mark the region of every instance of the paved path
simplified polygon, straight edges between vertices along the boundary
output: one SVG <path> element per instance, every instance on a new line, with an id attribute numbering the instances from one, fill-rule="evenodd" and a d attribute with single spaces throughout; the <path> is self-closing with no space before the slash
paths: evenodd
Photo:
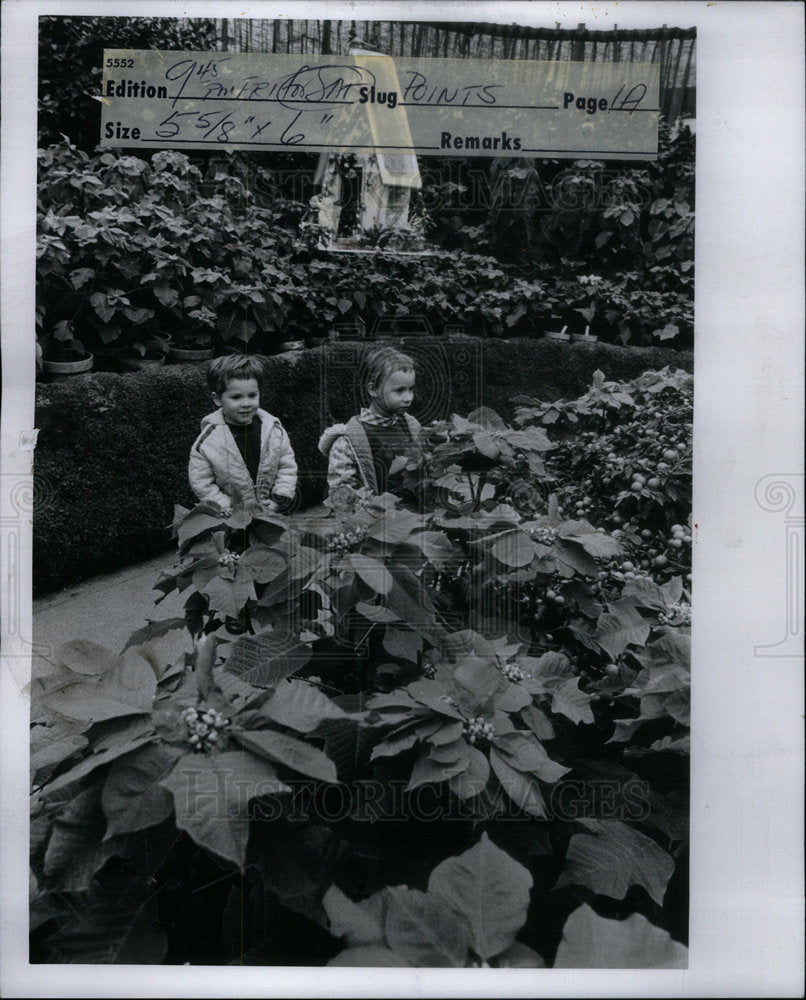
<path id="1" fill-rule="evenodd" d="M 184 603 L 190 591 L 171 594 L 156 606 L 154 602 L 161 592 L 152 590 L 162 570 L 170 567 L 175 556 L 175 550 L 168 550 L 165 554 L 109 574 L 96 577 L 33 601 L 33 639 L 40 655 L 47 655 L 47 650 L 56 648 L 64 642 L 79 638 L 89 639 L 115 652 L 120 652 L 134 630 L 146 625 L 148 619 L 158 620 L 182 616 Z M 166 639 L 166 649 L 176 652 L 191 648 L 189 634 L 184 630 L 175 630 Z"/>
<path id="2" fill-rule="evenodd" d="M 162 570 L 170 568 L 176 557 L 176 549 L 169 548 L 164 554 L 114 572 L 93 578 L 33 601 L 33 640 L 36 654 L 47 657 L 47 652 L 70 640 L 80 638 L 89 639 L 115 652 L 120 652 L 134 631 L 146 625 L 148 620 L 159 620 L 182 616 L 185 601 L 191 592 L 190 588 L 179 594 L 174 592 L 155 606 L 155 600 L 161 594 L 153 588 Z M 187 630 L 174 630 L 161 641 L 161 647 L 172 655 L 193 647 Z M 308 515 L 327 515 L 328 509 L 321 504 L 305 510 Z"/>

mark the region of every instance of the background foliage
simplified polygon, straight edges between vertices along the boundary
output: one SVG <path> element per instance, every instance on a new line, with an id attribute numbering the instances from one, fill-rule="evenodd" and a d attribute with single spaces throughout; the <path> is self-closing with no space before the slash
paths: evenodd
<path id="1" fill-rule="evenodd" d="M 444 203 L 433 209 L 436 252 L 413 256 L 385 253 L 351 255 L 322 252 L 299 239 L 308 206 L 298 199 L 313 171 L 260 163 L 240 152 L 209 158 L 203 171 L 184 154 L 161 150 L 149 159 L 107 151 L 90 156 L 65 140 L 39 153 L 38 326 L 47 354 L 62 344 L 102 354 L 106 348 L 139 348 L 161 336 L 171 336 L 176 345 L 272 351 L 284 340 L 327 335 L 334 325 L 362 318 L 370 329 L 385 317 L 423 316 L 437 333 L 447 324 L 459 324 L 470 334 L 492 336 L 534 335 L 565 325 L 580 333 L 589 323 L 601 339 L 628 344 L 691 345 L 693 289 L 693 160 L 689 133 L 681 132 L 653 169 L 622 170 L 603 193 L 603 164 L 583 163 L 555 174 L 555 208 L 529 207 L 529 193 L 522 191 L 515 207 L 501 186 L 482 225 L 469 225 L 461 210 Z M 535 164 L 497 165 L 492 174 L 509 171 L 510 184 L 538 176 Z M 588 192 L 604 205 L 586 208 Z"/>

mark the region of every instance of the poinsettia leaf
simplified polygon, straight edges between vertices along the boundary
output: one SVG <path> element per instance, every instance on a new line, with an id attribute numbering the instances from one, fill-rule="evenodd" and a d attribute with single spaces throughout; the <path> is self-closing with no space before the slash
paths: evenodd
<path id="1" fill-rule="evenodd" d="M 383 942 L 383 925 L 367 908 L 350 900 L 337 886 L 333 885 L 325 893 L 322 900 L 329 922 L 331 933 L 334 937 L 343 938 L 348 946 L 353 947 Z"/>
<path id="2" fill-rule="evenodd" d="M 101 803 L 107 822 L 105 839 L 154 826 L 171 815 L 173 807 L 171 796 L 159 783 L 183 754 L 178 748 L 163 744 L 144 746 L 116 760 L 111 767 L 102 791 Z"/>
<path id="3" fill-rule="evenodd" d="M 150 899 L 134 907 L 116 905 L 99 906 L 63 924 L 58 931 L 47 939 L 47 952 L 52 961 L 99 964 L 146 965 L 161 965 L 168 950 L 167 936 L 156 918 L 154 899 Z"/>
<path id="4" fill-rule="evenodd" d="M 649 837 L 625 823 L 613 820 L 579 820 L 592 832 L 576 834 L 571 838 L 566 856 L 565 867 L 557 882 L 557 888 L 567 885 L 579 885 L 597 894 L 623 900 L 632 884 L 642 886 L 653 900 L 661 907 L 669 880 L 675 867 L 673 858 Z"/>
<path id="5" fill-rule="evenodd" d="M 87 745 L 87 737 L 78 733 L 65 730 L 53 725 L 36 725 L 31 728 L 30 749 L 30 771 L 32 780 L 39 774 L 39 784 L 51 773 L 53 766 L 62 762 Z"/>
<path id="6" fill-rule="evenodd" d="M 272 687 L 304 667 L 310 659 L 312 652 L 311 647 L 306 644 L 298 642 L 294 636 L 270 629 L 250 636 L 240 636 L 233 645 L 225 664 L 225 670 L 258 687 Z"/>
<path id="7" fill-rule="evenodd" d="M 574 676 L 570 660 L 562 653 L 555 651 L 548 651 L 537 658 L 525 656 L 518 657 L 517 662 L 528 678 L 540 682 L 544 689 L 552 689 Z"/>
<path id="8" fill-rule="evenodd" d="M 457 721 L 441 724 L 439 729 L 428 737 L 429 748 L 428 753 L 432 760 L 442 763 L 452 763 L 461 760 L 468 761 L 471 747 L 463 738 L 464 728 L 463 723 Z"/>
<path id="9" fill-rule="evenodd" d="M 365 727 L 360 720 L 349 717 L 342 719 L 324 719 L 310 735 L 316 739 L 323 738 L 325 752 L 336 766 L 339 780 L 344 781 L 351 781 L 369 761 L 370 755 L 377 738 L 373 731 Z"/>
<path id="10" fill-rule="evenodd" d="M 682 578 L 676 575 L 660 587 L 661 590 L 665 597 L 668 604 L 673 604 L 679 602 L 682 596 L 683 591 Z"/>
<path id="11" fill-rule="evenodd" d="M 648 719 L 641 717 L 626 719 L 616 719 L 614 733 L 606 743 L 626 742 L 632 739 L 635 734 Z M 662 716 L 664 712 L 660 711 L 649 718 L 657 718 Z"/>
<path id="12" fill-rule="evenodd" d="M 556 736 L 553 724 L 547 714 L 535 705 L 528 705 L 521 710 L 521 716 L 523 720 L 540 741 L 553 739 Z"/>
<path id="13" fill-rule="evenodd" d="M 346 949 L 327 963 L 328 967 L 357 967 L 361 968 L 374 967 L 406 967 L 410 964 L 401 953 L 396 952 L 384 945 L 365 945 Z"/>
<path id="14" fill-rule="evenodd" d="M 437 762 L 429 754 L 424 754 L 415 762 L 406 790 L 412 790 L 426 784 L 441 784 L 457 774 L 463 772 L 468 766 L 467 760 L 458 760 L 445 764 Z"/>
<path id="15" fill-rule="evenodd" d="M 508 569 L 527 566 L 532 562 L 537 553 L 537 549 L 533 541 L 522 531 L 518 530 L 503 532 L 488 548 L 488 552 L 500 563 Z"/>
<path id="16" fill-rule="evenodd" d="M 475 424 L 483 427 L 488 430 L 502 431 L 506 430 L 506 424 L 497 412 L 489 407 L 481 406 L 470 412 L 465 423 L 468 428 Z M 454 416 L 454 420 L 461 419 Z"/>
<path id="17" fill-rule="evenodd" d="M 185 618 L 174 617 L 168 619 L 156 620 L 147 619 L 147 625 L 132 633 L 122 651 L 142 645 L 154 639 L 162 637 L 173 631 L 186 628 Z"/>
<path id="18" fill-rule="evenodd" d="M 289 792 L 290 788 L 279 779 L 273 765 L 243 750 L 219 753 L 186 755 L 179 760 L 170 774 L 159 783 L 173 795 L 177 827 L 187 832 L 198 845 L 225 860 L 243 869 L 248 833 L 247 812 L 249 800 L 258 797 Z"/>
<path id="19" fill-rule="evenodd" d="M 569 541 L 576 541 L 590 555 L 598 559 L 608 559 L 619 555 L 622 550 L 618 541 L 609 534 L 595 531 L 591 531 L 577 536 L 563 536 Z"/>
<path id="20" fill-rule="evenodd" d="M 75 784 L 97 768 L 106 764 L 146 743 L 154 741 L 156 734 L 150 718 L 137 718 L 129 720 L 121 720 L 112 731 L 95 741 L 92 753 L 84 758 L 67 771 L 62 773 L 46 784 L 42 790 L 44 796 L 49 797 L 63 789 Z"/>
<path id="21" fill-rule="evenodd" d="M 407 540 L 416 531 L 422 527 L 423 523 L 422 517 L 409 511 L 392 509 L 367 529 L 367 537 L 388 545 L 397 545 Z M 405 467 L 405 457 L 404 464 L 400 467 Z"/>
<path id="22" fill-rule="evenodd" d="M 490 661 L 476 656 L 466 657 L 454 673 L 453 684 L 453 696 L 460 710 L 470 716 L 487 713 L 492 710 L 493 701 L 502 684 L 502 676 Z"/>
<path id="23" fill-rule="evenodd" d="M 100 802 L 101 789 L 96 784 L 78 793 L 59 814 L 53 823 L 44 858 L 44 876 L 52 883 L 57 884 L 60 890 L 66 892 L 83 892 L 90 888 L 95 873 L 105 861 L 102 845 L 104 818 Z"/>
<path id="24" fill-rule="evenodd" d="M 461 720 L 463 716 L 456 706 L 449 699 L 448 690 L 442 682 L 430 679 L 422 679 L 407 686 L 406 691 L 415 701 L 437 713 L 452 718 Z M 377 704 L 377 699 L 373 699 L 373 705 Z"/>
<path id="25" fill-rule="evenodd" d="M 424 720 L 421 715 L 417 715 L 413 718 L 408 718 L 403 724 L 398 726 L 373 747 L 370 760 L 374 760 L 383 757 L 396 756 L 428 738 L 433 733 L 441 726 L 441 722 L 428 715 Z"/>
<path id="26" fill-rule="evenodd" d="M 670 752 L 685 756 L 690 755 L 690 734 L 675 736 L 668 735 L 653 742 L 648 748 L 639 746 L 631 746 L 624 749 L 624 756 L 644 756 L 655 753 Z"/>
<path id="27" fill-rule="evenodd" d="M 114 667 L 117 657 L 105 647 L 86 639 L 75 639 L 67 642 L 58 647 L 54 655 L 53 662 L 68 669 L 76 674 L 88 676 L 96 676 L 107 672 Z"/>
<path id="28" fill-rule="evenodd" d="M 88 724 L 116 717 L 150 712 L 156 690 L 157 680 L 152 667 L 140 654 L 133 650 L 127 650 L 114 664 L 102 674 L 61 688 L 42 697 L 42 702 L 47 708 L 61 716 Z"/>
<path id="29" fill-rule="evenodd" d="M 418 663 L 418 656 L 423 646 L 422 637 L 416 633 L 410 630 L 387 627 L 383 639 L 383 645 L 386 652 L 391 656 L 398 659 L 403 659 L 414 663 Z"/>
<path id="30" fill-rule="evenodd" d="M 513 944 L 515 936 L 526 921 L 532 878 L 527 869 L 490 841 L 485 832 L 476 845 L 457 857 L 452 857 L 440 863 L 431 873 L 428 885 L 429 895 L 440 897 L 469 927 L 471 948 L 485 961 L 503 952 Z"/>
<path id="31" fill-rule="evenodd" d="M 444 632 L 441 626 L 436 626 L 436 614 L 434 604 L 421 579 L 414 575 L 408 567 L 397 564 L 390 567 L 394 581 L 394 585 L 386 598 L 387 607 L 399 617 L 409 627 L 417 630 L 434 642 L 439 641 Z"/>
<path id="32" fill-rule="evenodd" d="M 389 594 L 393 587 L 394 583 L 392 575 L 384 564 L 376 558 L 358 553 L 352 553 L 345 556 L 345 563 L 355 571 L 358 575 L 371 589 L 375 594 Z"/>
<path id="33" fill-rule="evenodd" d="M 288 734 L 269 730 L 255 730 L 238 734 L 238 739 L 245 748 L 274 763 L 282 765 L 301 774 L 326 782 L 336 782 L 337 776 L 335 764 L 322 751 L 307 743 Z"/>
<path id="34" fill-rule="evenodd" d="M 634 913 L 624 920 L 612 920 L 599 916 L 589 905 L 583 905 L 571 914 L 564 925 L 562 938 L 555 957 L 554 968 L 593 968 L 662 969 L 666 968 L 685 969 L 688 965 L 688 952 L 685 946 L 673 940 L 667 932 L 652 924 L 642 914 Z"/>
<path id="35" fill-rule="evenodd" d="M 550 758 L 544 748 L 535 737 L 521 732 L 511 732 L 493 737 L 493 744 L 505 757 L 507 763 L 516 769 L 548 783 L 556 783 L 569 769 Z"/>
<path id="36" fill-rule="evenodd" d="M 515 712 L 531 704 L 532 696 L 525 686 L 520 683 L 512 683 L 505 680 L 500 684 L 495 700 L 496 710 L 510 713 Z"/>
<path id="37" fill-rule="evenodd" d="M 388 905 L 384 927 L 385 937 L 393 951 L 403 955 L 409 962 L 417 967 L 464 967 L 467 957 L 470 938 L 469 929 L 464 919 L 445 901 L 437 894 L 427 893 L 401 886 L 394 886 L 387 889 Z"/>
<path id="38" fill-rule="evenodd" d="M 560 562 L 575 572 L 587 576 L 595 576 L 598 572 L 598 565 L 582 545 L 580 539 L 558 538 L 554 544 L 554 550 Z"/>
<path id="39" fill-rule="evenodd" d="M 638 606 L 655 609 L 662 609 L 668 605 L 662 590 L 655 581 L 649 578 L 640 577 L 627 581 L 622 591 L 622 597 L 628 598 Z"/>
<path id="40" fill-rule="evenodd" d="M 548 814 L 544 797 L 540 788 L 536 781 L 510 765 L 506 757 L 495 749 L 490 748 L 490 764 L 504 791 L 511 800 L 527 813 L 538 818 L 547 818 Z"/>
<path id="41" fill-rule="evenodd" d="M 355 606 L 356 611 L 364 617 L 371 621 L 379 623 L 393 623 L 401 621 L 400 617 L 385 606 L 376 604 L 371 604 L 362 601 L 357 603 Z"/>
<path id="42" fill-rule="evenodd" d="M 579 677 L 574 677 L 551 689 L 551 703 L 552 711 L 565 716 L 575 724 L 594 724 L 595 718 L 591 707 L 592 695 L 580 690 L 579 685 Z"/>
<path id="43" fill-rule="evenodd" d="M 643 689 L 641 693 L 654 693 L 662 691 L 672 691 L 688 685 L 690 681 L 690 651 L 691 643 L 690 634 L 677 629 L 668 629 L 642 649 L 635 651 L 636 658 L 643 664 L 644 669 L 634 683 Z"/>
<path id="44" fill-rule="evenodd" d="M 517 448 L 527 451 L 533 450 L 542 452 L 553 449 L 555 446 L 543 429 L 535 425 L 521 430 L 506 429 L 505 436 L 507 442 Z"/>
<path id="45" fill-rule="evenodd" d="M 250 545 L 243 554 L 239 563 L 239 569 L 248 571 L 255 582 L 265 584 L 274 579 L 287 570 L 288 562 L 284 555 L 279 551 L 267 545 L 256 543 Z"/>
<path id="46" fill-rule="evenodd" d="M 339 719 L 347 717 L 347 713 L 332 701 L 316 687 L 306 681 L 292 677 L 277 686 L 273 694 L 261 707 L 261 712 L 276 723 L 302 733 L 310 733 L 325 719 Z"/>
<path id="47" fill-rule="evenodd" d="M 224 524 L 222 517 L 211 508 L 204 509 L 195 508 L 182 519 L 180 524 L 176 525 L 178 542 L 181 549 L 189 541 L 204 533 L 216 528 L 223 528 Z"/>
<path id="48" fill-rule="evenodd" d="M 256 599 L 256 594 L 253 580 L 246 574 L 236 572 L 236 577 L 231 580 L 222 575 L 216 575 L 206 583 L 202 589 L 202 593 L 208 598 L 210 610 L 217 612 L 221 615 L 230 618 L 238 618 L 249 601 Z"/>
<path id="49" fill-rule="evenodd" d="M 494 965 L 499 968 L 546 968 L 546 962 L 539 953 L 521 942 L 515 941 L 510 947 L 496 957 Z"/>
<path id="50" fill-rule="evenodd" d="M 500 457 L 501 453 L 501 448 L 499 443 L 491 434 L 486 431 L 479 431 L 473 434 L 473 441 L 477 450 L 486 457 L 494 461 Z"/>
<path id="51" fill-rule="evenodd" d="M 472 798 L 481 794 L 488 782 L 490 773 L 490 767 L 486 756 L 479 750 L 469 745 L 467 749 L 468 753 L 466 770 L 449 778 L 449 788 L 462 799 Z"/>
<path id="52" fill-rule="evenodd" d="M 442 570 L 453 560 L 461 555 L 461 551 L 456 544 L 449 539 L 442 531 L 420 531 L 409 538 L 410 543 L 417 545 L 421 550 L 427 561 L 438 570 Z"/>
<path id="53" fill-rule="evenodd" d="M 651 629 L 629 600 L 621 600 L 608 604 L 608 610 L 599 616 L 595 636 L 596 642 L 615 660 L 631 645 L 643 646 L 649 635 Z"/>

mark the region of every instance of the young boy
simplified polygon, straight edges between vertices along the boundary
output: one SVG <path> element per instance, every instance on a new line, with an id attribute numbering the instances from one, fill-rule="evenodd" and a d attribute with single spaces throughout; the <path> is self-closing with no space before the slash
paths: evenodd
<path id="1" fill-rule="evenodd" d="M 331 494 L 339 487 L 366 488 L 375 494 L 393 492 L 407 499 L 414 499 L 402 483 L 406 464 L 419 463 L 423 455 L 419 442 L 421 427 L 418 421 L 407 412 L 412 403 L 415 381 L 414 363 L 411 357 L 391 347 L 381 347 L 370 353 L 366 363 L 366 388 L 371 402 L 345 424 L 336 424 L 325 430 L 320 439 L 319 451 L 328 458 L 328 487 Z"/>
<path id="2" fill-rule="evenodd" d="M 210 365 L 207 377 L 213 400 L 218 409 L 202 419 L 201 432 L 191 448 L 189 464 L 189 479 L 191 487 L 200 501 L 212 502 L 226 511 L 237 504 L 259 504 L 270 512 L 290 507 L 296 489 L 297 465 L 287 434 L 279 420 L 260 407 L 258 380 L 263 373 L 263 366 L 257 359 L 239 354 L 215 359 Z"/>

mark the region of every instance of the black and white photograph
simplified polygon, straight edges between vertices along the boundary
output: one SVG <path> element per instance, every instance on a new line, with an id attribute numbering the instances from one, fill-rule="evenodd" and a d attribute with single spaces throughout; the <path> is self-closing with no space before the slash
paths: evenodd
<path id="1" fill-rule="evenodd" d="M 712 177 L 719 133 L 707 58 L 718 41 L 701 4 L 620 3 L 616 12 L 573 4 L 234 5 L 212 2 L 185 5 L 51 3 L 26 18 L 36 108 L 20 230 L 31 237 L 24 285 L 9 287 L 9 239 L 3 243 L 3 674 L 24 764 L 3 791 L 18 816 L 15 851 L 29 872 L 4 883 L 3 952 L 15 955 L 14 995 L 96 995 L 81 969 L 106 977 L 108 995 L 362 995 L 418 989 L 422 995 L 659 994 L 795 995 L 802 958 L 802 819 L 788 803 L 761 801 L 752 824 L 787 821 L 778 849 L 764 842 L 770 903 L 734 902 L 762 922 L 777 905 L 780 964 L 734 956 L 741 936 L 709 949 L 738 883 L 726 855 L 748 803 L 708 806 L 725 792 L 718 771 L 781 723 L 782 741 L 757 752 L 801 754 L 803 622 L 798 607 L 803 490 L 796 435 L 759 456 L 773 420 L 757 395 L 775 369 L 785 412 L 802 389 L 802 298 L 785 291 L 778 323 L 791 353 L 758 367 L 724 325 L 773 306 L 715 266 L 714 237 L 743 212 L 762 213 L 744 190 L 730 207 Z M 739 573 L 752 580 L 764 539 L 770 577 L 737 660 L 728 643 L 742 634 Z M 803 19 L 792 4 L 748 4 L 745 30 Z M 726 488 L 744 434 L 752 462 L 733 510 Z M 761 764 L 731 762 L 729 783 L 758 782 Z M 3 222 L 10 217 L 8 126 L 4 130 Z M 801 880 L 783 905 L 784 866 Z"/>

